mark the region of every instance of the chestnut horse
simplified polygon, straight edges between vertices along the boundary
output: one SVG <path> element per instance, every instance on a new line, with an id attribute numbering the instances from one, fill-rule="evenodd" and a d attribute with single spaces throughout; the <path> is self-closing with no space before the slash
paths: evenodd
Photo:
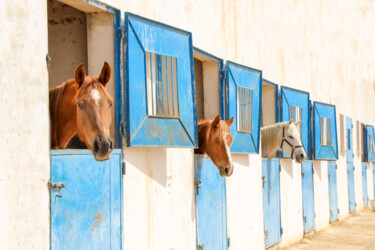
<path id="1" fill-rule="evenodd" d="M 291 119 L 289 122 L 281 122 L 276 124 L 261 128 L 261 137 L 262 157 L 265 158 L 276 157 L 276 150 L 282 150 L 289 155 L 291 159 L 296 159 L 298 163 L 302 163 L 306 158 L 306 153 L 303 146 L 301 142 L 300 134 L 297 128 L 301 124 L 301 120 L 295 123 L 293 123 Z"/>
<path id="2" fill-rule="evenodd" d="M 75 70 L 75 77 L 54 87 L 49 90 L 49 104 L 51 124 L 51 148 L 56 149 L 60 148 L 64 149 L 73 136 L 77 135 L 93 153 L 96 160 L 101 161 L 109 159 L 113 146 L 110 134 L 112 98 L 107 91 L 106 88 L 111 76 L 111 69 L 108 63 L 105 62 L 99 77 L 91 76 L 87 76 L 82 63 Z"/>
<path id="3" fill-rule="evenodd" d="M 213 121 L 203 120 L 198 122 L 198 135 L 199 147 L 196 153 L 207 154 L 211 159 L 218 169 L 221 176 L 228 177 L 232 175 L 233 171 L 233 166 L 230 148 L 233 139 L 230 133 L 229 127 L 233 122 L 233 117 L 227 121 L 223 120 L 220 120 L 220 114 Z"/>

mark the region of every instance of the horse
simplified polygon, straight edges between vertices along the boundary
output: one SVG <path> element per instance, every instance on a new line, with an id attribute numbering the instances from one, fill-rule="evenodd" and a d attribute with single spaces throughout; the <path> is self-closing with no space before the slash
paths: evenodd
<path id="1" fill-rule="evenodd" d="M 74 78 L 60 84 L 54 87 L 49 90 L 49 105 L 51 124 L 51 149 L 65 149 L 73 136 L 78 135 L 79 138 L 93 154 L 97 161 L 103 161 L 109 159 L 111 153 L 113 148 L 113 143 L 110 134 L 112 98 L 106 89 L 111 77 L 111 68 L 106 61 L 103 66 L 99 77 L 91 76 L 87 76 L 83 64 L 78 65 L 75 70 Z"/>
<path id="2" fill-rule="evenodd" d="M 213 162 L 218 169 L 221 176 L 228 177 L 232 175 L 234 167 L 232 161 L 230 149 L 233 139 L 230 133 L 230 126 L 233 122 L 233 117 L 226 121 L 221 119 L 219 114 L 214 120 L 202 120 L 198 122 L 198 139 L 199 147 L 196 151 L 196 153 L 207 154 Z"/>
<path id="3" fill-rule="evenodd" d="M 301 124 L 301 120 L 295 123 L 293 123 L 291 119 L 290 121 L 277 123 L 276 124 L 261 128 L 262 157 L 264 158 L 275 157 L 277 150 L 282 150 L 289 155 L 291 159 L 296 159 L 297 163 L 302 163 L 306 158 L 306 153 L 304 148 L 301 142 L 300 134 L 297 128 Z"/>

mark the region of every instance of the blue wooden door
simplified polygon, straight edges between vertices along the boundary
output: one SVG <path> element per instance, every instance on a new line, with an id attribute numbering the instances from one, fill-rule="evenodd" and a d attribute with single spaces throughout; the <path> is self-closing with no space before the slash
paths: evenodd
<path id="1" fill-rule="evenodd" d="M 335 221 L 339 218 L 338 199 L 337 187 L 336 162 L 334 161 L 328 161 L 328 169 L 329 189 L 329 194 L 330 214 L 330 221 L 331 223 Z"/>
<path id="2" fill-rule="evenodd" d="M 64 185 L 64 188 L 50 188 L 50 205 L 51 249 L 121 249 L 122 242 L 121 235 L 121 197 L 122 191 L 121 156 L 121 150 L 115 150 L 113 151 L 109 160 L 101 162 L 96 161 L 90 152 L 86 150 L 82 151 L 75 150 L 69 151 L 51 151 L 51 175 L 50 184 Z"/>
<path id="3" fill-rule="evenodd" d="M 347 162 L 353 162 L 354 153 L 353 152 L 353 139 L 352 132 L 353 130 L 352 119 L 348 117 L 346 117 L 346 132 L 347 146 L 346 144 L 347 152 Z"/>
<path id="4" fill-rule="evenodd" d="M 289 121 L 291 118 L 294 122 L 301 121 L 301 125 L 300 129 L 301 137 L 302 144 L 306 152 L 307 156 L 311 159 L 311 129 L 310 122 L 311 124 L 310 107 L 310 102 L 309 93 L 281 86 L 281 106 L 280 110 L 281 116 L 281 122 Z M 284 151 L 283 153 L 283 157 L 290 157 Z"/>
<path id="5" fill-rule="evenodd" d="M 126 29 L 125 40 L 125 98 L 126 110 L 125 135 L 127 146 L 178 147 L 196 147 L 198 139 L 195 94 L 192 37 L 191 33 L 181 30 L 125 12 L 125 25 Z"/>
<path id="6" fill-rule="evenodd" d="M 364 207 L 367 207 L 368 205 L 368 198 L 367 181 L 367 167 L 366 163 L 362 163 L 362 178 L 363 194 L 363 201 Z"/>
<path id="7" fill-rule="evenodd" d="M 280 163 L 278 158 L 273 159 L 263 159 L 262 163 L 263 195 L 264 222 L 265 247 L 268 248 L 280 242 L 281 238 L 281 216 L 280 193 Z"/>
<path id="8" fill-rule="evenodd" d="M 217 168 L 212 162 L 210 158 L 204 155 L 195 154 L 195 161 L 194 176 L 196 207 L 197 239 L 197 249 L 212 250 L 228 249 L 227 230 L 227 224 L 226 220 L 227 216 L 226 207 L 226 185 L 225 178 L 221 177 Z"/>
<path id="9" fill-rule="evenodd" d="M 347 163 L 348 172 L 347 170 L 348 176 L 348 186 L 349 204 L 349 211 L 350 213 L 354 213 L 356 209 L 355 195 L 354 182 L 354 167 L 353 163 Z"/>
<path id="10" fill-rule="evenodd" d="M 231 62 L 227 62 L 226 67 L 226 117 L 229 118 L 234 117 L 234 121 L 230 128 L 231 135 L 233 136 L 233 141 L 231 147 L 231 152 L 242 153 L 259 153 L 260 131 L 261 103 L 262 92 L 262 72 L 258 70 L 250 68 Z"/>
<path id="11" fill-rule="evenodd" d="M 307 233 L 311 231 L 315 228 L 315 218 L 314 197 L 314 193 L 313 166 L 313 162 L 311 161 L 304 161 L 301 165 L 302 180 L 303 210 L 304 232 Z"/>

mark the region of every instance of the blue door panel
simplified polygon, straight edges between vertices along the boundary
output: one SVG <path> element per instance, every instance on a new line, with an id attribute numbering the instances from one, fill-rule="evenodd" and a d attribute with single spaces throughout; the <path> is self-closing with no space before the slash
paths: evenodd
<path id="1" fill-rule="evenodd" d="M 227 103 L 227 119 L 234 117 L 234 121 L 230 128 L 231 135 L 233 136 L 233 141 L 231 147 L 231 152 L 240 153 L 259 153 L 260 131 L 261 99 L 262 81 L 262 72 L 258 70 L 253 69 L 227 61 L 226 67 Z M 239 132 L 237 121 L 238 117 L 237 110 L 237 87 L 247 88 L 252 90 L 251 133 Z"/>
<path id="2" fill-rule="evenodd" d="M 126 33 L 125 38 L 125 93 L 126 113 L 125 134 L 127 146 L 146 146 L 177 147 L 197 147 L 197 127 L 194 78 L 192 38 L 191 33 L 184 31 L 162 24 L 129 13 L 125 13 L 125 20 Z M 176 58 L 178 113 L 179 117 L 167 117 L 153 116 L 148 114 L 147 97 L 146 52 L 157 53 L 155 54 Z"/>
<path id="3" fill-rule="evenodd" d="M 365 131 L 365 139 L 364 137 L 365 145 L 365 151 L 366 159 L 368 162 L 372 162 L 375 161 L 375 138 L 374 127 L 372 126 L 367 125 Z"/>
<path id="4" fill-rule="evenodd" d="M 263 159 L 262 162 L 263 193 L 264 224 L 265 232 L 265 241 L 266 249 L 280 242 L 281 238 L 281 216 L 280 193 L 280 164 L 279 159 Z"/>
<path id="5" fill-rule="evenodd" d="M 338 159 L 338 150 L 337 135 L 336 114 L 336 110 L 334 105 L 325 104 L 316 102 L 314 102 L 314 131 L 315 159 L 322 159 L 331 160 Z M 320 119 L 321 117 L 330 118 L 330 124 L 331 146 L 326 146 L 322 145 L 321 140 L 321 128 Z"/>
<path id="6" fill-rule="evenodd" d="M 91 153 L 87 150 L 81 151 L 74 150 L 65 152 L 51 151 L 51 183 L 61 184 L 65 184 L 65 188 L 57 189 L 50 189 L 50 208 L 51 212 L 50 216 L 51 232 L 51 249 L 121 249 L 121 189 L 122 185 L 121 164 L 121 150 L 115 150 L 112 154 L 110 159 L 103 162 L 99 162 L 95 160 Z"/>
<path id="7" fill-rule="evenodd" d="M 339 216 L 338 202 L 337 183 L 336 166 L 336 162 L 334 161 L 329 161 L 328 164 L 328 168 L 329 188 L 329 194 L 330 214 L 330 221 L 331 223 L 339 219 L 338 215 Z"/>
<path id="8" fill-rule="evenodd" d="M 314 196 L 314 191 L 313 168 L 313 162 L 311 161 L 305 161 L 301 164 L 302 170 L 301 168 L 302 174 L 302 180 L 303 210 L 304 230 L 305 234 L 311 231 L 315 228 L 315 219 Z"/>
<path id="9" fill-rule="evenodd" d="M 347 163 L 348 173 L 348 186 L 349 204 L 349 211 L 350 213 L 354 213 L 356 210 L 355 194 L 354 181 L 354 168 L 353 163 Z"/>
<path id="10" fill-rule="evenodd" d="M 194 176 L 195 183 L 199 182 L 201 183 L 195 185 L 196 209 L 197 237 L 197 246 L 201 245 L 205 249 L 219 250 L 228 248 L 227 235 L 227 223 L 226 219 L 227 215 L 226 208 L 226 185 L 225 178 L 221 177 L 217 168 L 212 162 L 210 158 L 204 155 L 195 154 L 195 172 Z"/>
<path id="11" fill-rule="evenodd" d="M 281 122 L 289 121 L 290 119 L 289 106 L 293 106 L 298 107 L 302 109 L 302 121 L 301 125 L 302 133 L 302 143 L 308 157 L 311 159 L 311 142 L 310 135 L 311 137 L 310 126 L 310 100 L 309 93 L 281 86 L 281 91 Z M 289 157 L 284 151 L 283 153 L 283 157 Z"/>
<path id="12" fill-rule="evenodd" d="M 364 207 L 367 207 L 368 205 L 368 199 L 367 182 L 367 167 L 366 163 L 362 163 L 362 178 L 363 194 L 363 201 Z"/>

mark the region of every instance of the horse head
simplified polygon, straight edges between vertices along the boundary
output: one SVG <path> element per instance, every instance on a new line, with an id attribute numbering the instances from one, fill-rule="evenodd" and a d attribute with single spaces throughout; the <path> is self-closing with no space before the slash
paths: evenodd
<path id="1" fill-rule="evenodd" d="M 77 114 L 77 133 L 79 137 L 93 153 L 96 160 L 101 161 L 109 159 L 113 146 L 112 140 L 110 137 L 111 115 L 111 109 L 113 100 L 105 88 L 109 82 L 111 75 L 111 69 L 108 63 L 105 62 L 99 77 L 91 76 L 87 76 L 82 63 L 75 69 L 75 83 L 78 89 L 75 98 Z"/>
<path id="2" fill-rule="evenodd" d="M 285 124 L 283 128 L 283 136 L 281 145 L 281 149 L 285 151 L 288 155 L 289 154 L 292 159 L 296 159 L 297 163 L 301 163 L 307 158 L 306 153 L 304 148 L 301 142 L 301 137 L 298 128 L 301 124 L 301 121 L 294 123 L 291 120 Z"/>
<path id="3" fill-rule="evenodd" d="M 206 153 L 211 159 L 219 171 L 221 176 L 228 177 L 232 175 L 234 166 L 233 166 L 230 148 L 233 139 L 230 133 L 230 126 L 233 122 L 233 117 L 227 121 L 220 119 L 220 114 L 211 122 L 206 122 L 204 128 L 203 127 L 199 129 L 199 136 L 200 146 L 199 150 L 203 153 Z"/>

